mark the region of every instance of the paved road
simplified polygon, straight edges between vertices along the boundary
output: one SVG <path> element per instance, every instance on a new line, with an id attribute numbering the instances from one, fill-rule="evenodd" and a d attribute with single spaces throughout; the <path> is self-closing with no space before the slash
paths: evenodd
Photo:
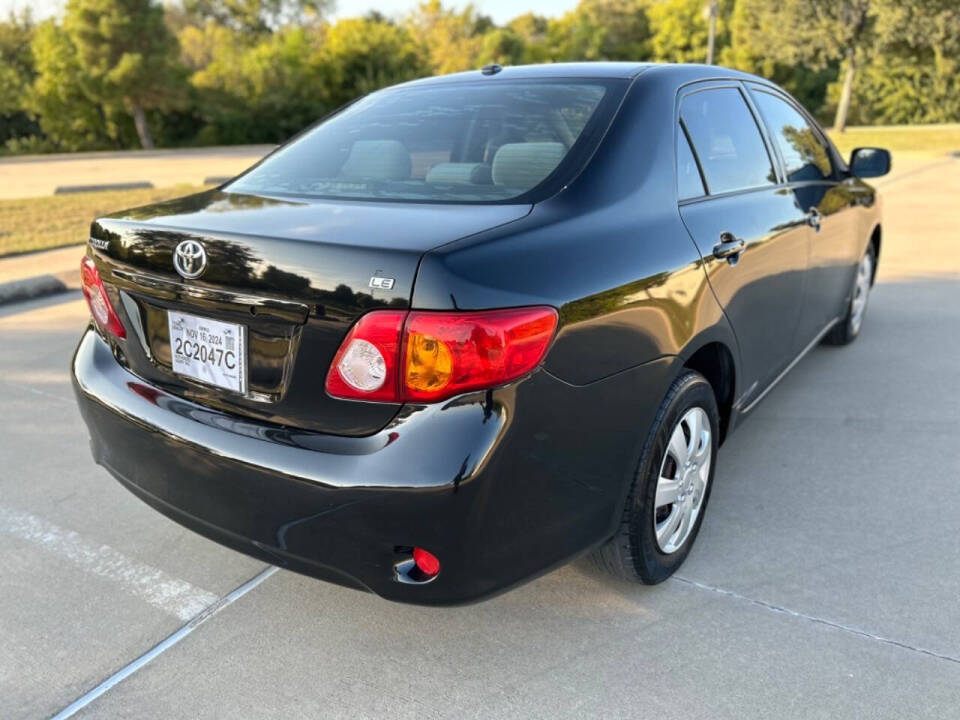
<path id="1" fill-rule="evenodd" d="M 21 281 L 45 275 L 53 275 L 64 283 L 66 287 L 75 290 L 80 290 L 80 264 L 86 249 L 85 245 L 74 245 L 65 247 L 37 252 L 26 253 L 0 259 L 0 287 L 5 283 Z"/>
<path id="2" fill-rule="evenodd" d="M 818 348 L 783 381 L 721 452 L 715 488 L 700 538 L 680 576 L 652 589 L 608 579 L 580 560 L 500 598 L 469 608 L 441 610 L 401 606 L 279 570 L 80 711 L 85 717 L 412 717 L 896 718 L 955 718 L 960 704 L 960 417 L 960 253 L 956 252 L 960 161 L 894 176 L 886 185 L 888 225 L 880 275 L 862 337 L 849 349 Z M 201 539 L 152 512 L 92 464 L 68 384 L 65 364 L 87 315 L 80 299 L 73 297 L 0 310 L 0 680 L 0 717 L 40 717 L 56 713 L 179 629 L 196 612 L 261 574 L 265 566 Z"/>
<path id="3" fill-rule="evenodd" d="M 256 145 L 145 151 L 101 152 L 46 155 L 0 158 L 0 199 L 35 197 L 52 195 L 58 186 L 70 186 L 138 182 L 151 182 L 156 187 L 165 187 L 183 183 L 201 185 L 206 178 L 237 175 L 256 162 L 274 146 Z"/>

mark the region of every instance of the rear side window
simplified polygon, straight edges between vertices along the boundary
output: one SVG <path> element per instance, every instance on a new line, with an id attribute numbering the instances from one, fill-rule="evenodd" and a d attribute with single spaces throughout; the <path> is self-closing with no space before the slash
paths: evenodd
<path id="1" fill-rule="evenodd" d="M 682 200 L 694 198 L 705 195 L 705 191 L 697 164 L 682 126 L 678 130 L 677 152 L 678 198 Z"/>
<path id="2" fill-rule="evenodd" d="M 782 155 L 788 181 L 819 180 L 832 177 L 833 171 L 827 147 L 824 141 L 802 114 L 784 100 L 770 93 L 762 91 L 753 91 L 753 97 Z"/>
<path id="3" fill-rule="evenodd" d="M 739 90 L 732 88 L 716 88 L 697 92 L 683 98 L 681 105 L 681 118 L 688 132 L 706 181 L 708 193 L 715 194 L 776 184 L 776 177 L 770 158 L 755 120 Z"/>
<path id="4" fill-rule="evenodd" d="M 598 140 L 621 94 L 622 83 L 592 79 L 555 81 L 484 81 L 396 88 L 374 93 L 305 133 L 226 188 L 230 191 L 258 194 L 287 194 L 343 199 L 437 202 L 503 202 L 524 196 L 546 180 L 574 173 L 578 162 Z"/>

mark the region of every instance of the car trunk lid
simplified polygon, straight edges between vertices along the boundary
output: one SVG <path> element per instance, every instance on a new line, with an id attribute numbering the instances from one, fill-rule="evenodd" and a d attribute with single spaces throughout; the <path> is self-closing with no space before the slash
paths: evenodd
<path id="1" fill-rule="evenodd" d="M 212 407 L 281 425 L 346 435 L 375 433 L 394 417 L 399 405 L 338 400 L 326 395 L 323 384 L 332 358 L 355 319 L 372 308 L 408 308 L 420 256 L 431 248 L 524 217 L 530 205 L 438 205 L 281 199 L 215 191 L 119 213 L 97 220 L 91 228 L 91 244 L 100 272 L 129 329 L 119 357 L 137 375 L 167 391 Z M 174 371 L 170 323 L 179 313 L 242 327 L 246 365 L 242 392 L 216 387 Z M 192 280 L 174 271 L 174 250 L 185 241 L 195 241 L 205 250 L 206 272 Z"/>

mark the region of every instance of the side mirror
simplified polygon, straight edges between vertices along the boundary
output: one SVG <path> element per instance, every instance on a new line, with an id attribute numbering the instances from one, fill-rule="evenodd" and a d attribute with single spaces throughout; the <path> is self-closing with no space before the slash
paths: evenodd
<path id="1" fill-rule="evenodd" d="M 862 147 L 852 150 L 849 166 L 852 175 L 862 178 L 871 178 L 886 175 L 891 169 L 891 157 L 890 152 L 882 148 Z"/>

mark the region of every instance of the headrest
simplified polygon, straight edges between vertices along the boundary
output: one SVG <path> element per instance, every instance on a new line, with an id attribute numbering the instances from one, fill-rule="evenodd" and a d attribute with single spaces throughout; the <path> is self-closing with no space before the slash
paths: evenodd
<path id="1" fill-rule="evenodd" d="M 438 163 L 429 170 L 425 178 L 427 183 L 450 184 L 491 184 L 491 166 L 481 163 Z"/>
<path id="2" fill-rule="evenodd" d="M 554 170 L 566 153 L 566 147 L 561 142 L 532 142 L 528 143 L 512 143 L 501 146 L 494 157 L 492 165 L 492 179 L 495 184 L 515 188 L 529 189 L 535 186 Z"/>
<path id="3" fill-rule="evenodd" d="M 410 155 L 402 143 L 396 140 L 358 140 L 353 143 L 348 157 L 340 171 L 340 177 L 349 179 L 380 180 L 393 180 L 406 179 L 410 177 L 412 165 Z"/>

